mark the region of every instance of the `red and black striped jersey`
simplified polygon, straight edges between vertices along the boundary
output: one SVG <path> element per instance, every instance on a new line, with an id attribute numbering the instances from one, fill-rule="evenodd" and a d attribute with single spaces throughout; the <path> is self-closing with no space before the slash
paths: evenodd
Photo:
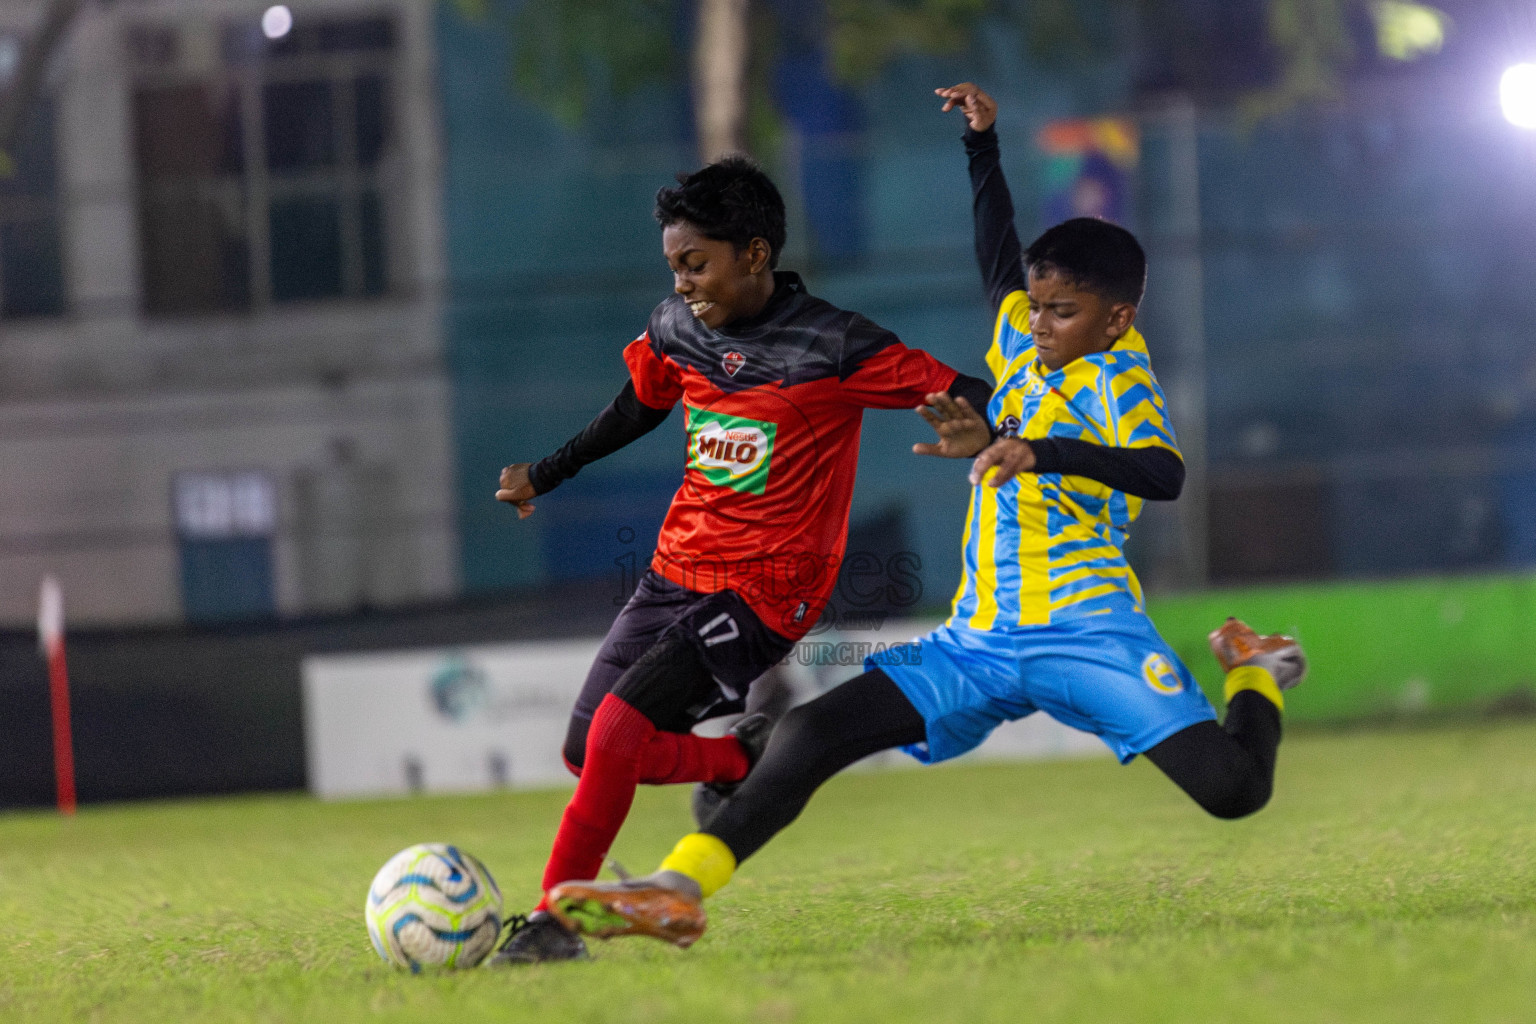
<path id="1" fill-rule="evenodd" d="M 796 274 L 779 272 L 774 297 L 759 315 L 715 331 L 700 323 L 680 296 L 672 295 L 654 310 L 645 332 L 625 348 L 624 357 L 638 402 L 657 411 L 684 403 L 687 450 L 686 472 L 660 532 L 652 568 L 672 581 L 699 592 L 735 589 L 771 628 L 794 640 L 816 622 L 835 584 L 844 551 L 864 408 L 916 408 L 927 393 L 949 389 L 958 373 L 862 316 L 809 295 Z"/>

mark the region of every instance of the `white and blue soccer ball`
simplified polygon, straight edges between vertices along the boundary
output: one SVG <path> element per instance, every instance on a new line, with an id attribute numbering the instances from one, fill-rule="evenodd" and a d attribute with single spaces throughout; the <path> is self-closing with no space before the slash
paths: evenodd
<path id="1" fill-rule="evenodd" d="M 493 948 L 502 925 L 503 898 L 493 876 L 479 860 L 453 846 L 435 843 L 414 845 L 393 856 L 379 871 L 370 886 L 365 909 L 367 928 L 373 946 L 383 959 L 416 972 L 427 966 L 466 968 L 479 964 Z"/>

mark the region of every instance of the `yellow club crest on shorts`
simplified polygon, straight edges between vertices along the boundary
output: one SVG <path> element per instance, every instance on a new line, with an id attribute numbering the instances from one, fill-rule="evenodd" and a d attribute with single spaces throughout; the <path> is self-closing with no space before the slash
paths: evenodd
<path id="1" fill-rule="evenodd" d="M 1154 653 L 1147 656 L 1143 663 L 1142 669 L 1145 682 L 1157 692 L 1169 695 L 1178 694 L 1184 690 L 1184 681 L 1166 657 L 1158 653 Z"/>

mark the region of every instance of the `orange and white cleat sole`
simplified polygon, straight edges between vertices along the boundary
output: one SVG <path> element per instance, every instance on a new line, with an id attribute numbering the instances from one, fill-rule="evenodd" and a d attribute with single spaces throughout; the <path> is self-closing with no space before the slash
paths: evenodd
<path id="1" fill-rule="evenodd" d="M 1260 635 L 1240 620 L 1230 616 L 1221 627 L 1209 634 L 1210 646 L 1224 672 L 1229 673 L 1237 668 L 1251 665 L 1266 669 L 1274 678 L 1279 690 L 1288 690 L 1301 682 L 1307 671 L 1307 660 L 1298 642 L 1292 637 L 1280 634 Z"/>
<path id="2" fill-rule="evenodd" d="M 629 935 L 645 935 L 686 949 L 704 934 L 707 918 L 702 902 L 674 889 L 635 881 L 623 882 L 576 881 L 558 884 L 549 890 L 548 910 L 566 927 L 578 933 L 604 939 Z"/>

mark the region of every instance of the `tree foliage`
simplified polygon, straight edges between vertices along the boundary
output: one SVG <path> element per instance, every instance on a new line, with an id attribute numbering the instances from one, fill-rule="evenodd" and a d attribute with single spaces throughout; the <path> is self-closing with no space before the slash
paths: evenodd
<path id="1" fill-rule="evenodd" d="M 467 17 L 502 19 L 513 40 L 513 74 L 518 90 L 567 122 L 581 121 L 602 89 L 624 93 L 648 83 L 673 79 L 687 66 L 687 7 L 698 0 L 527 0 L 506 15 L 501 0 L 451 0 Z M 972 44 L 979 26 L 988 19 L 1015 27 L 1029 53 L 1077 58 L 1103 57 L 1118 44 L 1085 16 L 1085 0 L 825 0 L 819 34 L 826 40 L 831 71 L 844 83 L 859 84 L 875 78 L 895 57 L 912 54 L 951 55 Z M 1445 16 L 1430 6 L 1399 0 L 1264 0 L 1267 39 L 1278 60 L 1274 81 L 1244 97 L 1244 105 L 1252 115 L 1263 116 L 1337 95 L 1344 75 L 1359 55 L 1350 28 L 1351 17 L 1363 13 L 1378 23 L 1378 43 L 1386 53 L 1406 14 L 1447 26 Z M 756 138 L 772 133 L 772 109 L 766 77 L 780 25 L 773 2 L 756 0 L 752 23 L 754 39 L 747 86 Z M 1146 19 L 1159 19 L 1177 12 L 1181 0 L 1102 0 L 1100 6 Z"/>
<path id="2" fill-rule="evenodd" d="M 977 23 L 987 12 L 993 0 L 827 0 L 828 39 L 832 68 L 844 82 L 861 82 L 874 78 L 892 58 L 902 54 L 953 54 L 967 47 Z"/>
<path id="3" fill-rule="evenodd" d="M 1261 114 L 1280 111 L 1302 102 L 1331 98 L 1336 92 L 1341 74 L 1355 55 L 1346 19 L 1345 0 L 1269 0 L 1268 25 L 1271 43 L 1281 55 L 1279 80 L 1272 86 L 1248 98 L 1247 105 L 1252 113 Z"/>

